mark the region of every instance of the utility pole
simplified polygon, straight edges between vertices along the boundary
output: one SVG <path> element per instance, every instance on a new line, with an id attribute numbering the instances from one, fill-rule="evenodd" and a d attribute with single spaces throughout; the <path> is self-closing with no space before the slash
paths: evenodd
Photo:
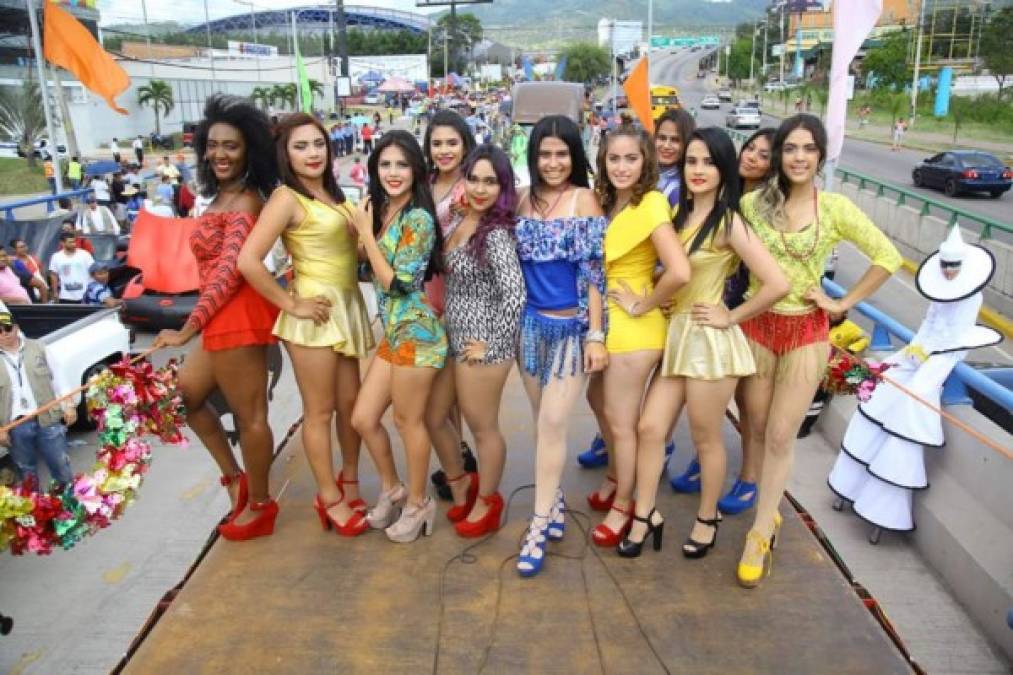
<path id="1" fill-rule="evenodd" d="M 911 101 L 910 122 L 913 127 L 916 116 L 920 63 L 923 31 L 925 0 L 919 0 L 919 15 L 916 36 L 915 56 L 911 92 Z"/>
<path id="2" fill-rule="evenodd" d="M 341 62 L 339 76 L 349 76 L 349 60 L 347 38 L 347 17 L 345 11 L 343 0 L 335 0 L 337 25 L 337 35 L 338 39 L 337 43 L 338 53 Z"/>
<path id="3" fill-rule="evenodd" d="M 249 0 L 233 0 L 236 4 L 247 5 L 250 9 L 250 16 L 253 38 L 254 43 L 259 45 L 259 39 L 257 30 L 255 9 L 255 3 Z M 262 79 L 259 49 L 255 49 L 255 57 L 258 82 Z"/>
<path id="4" fill-rule="evenodd" d="M 55 128 L 48 94 L 46 69 L 44 63 L 45 59 L 39 35 L 39 29 L 34 0 L 26 0 L 31 30 L 37 70 L 40 83 L 40 91 L 49 139 L 50 154 L 53 167 L 56 190 L 57 194 L 63 193 L 63 186 L 62 173 L 58 147 L 58 142 L 54 132 Z M 26 153 L 34 153 L 34 147 L 26 148 Z"/>
<path id="5" fill-rule="evenodd" d="M 763 48 L 761 72 L 762 77 L 766 80 L 767 64 L 767 52 L 768 48 L 767 39 L 769 24 L 766 16 L 762 24 L 764 33 L 763 38 Z"/>
<path id="6" fill-rule="evenodd" d="M 651 41 L 653 34 L 653 0 L 648 0 L 648 28 L 646 56 L 647 60 L 647 71 L 648 87 L 650 87 L 650 61 Z"/>
<path id="7" fill-rule="evenodd" d="M 146 6 L 146 0 L 141 1 L 143 19 L 145 26 L 145 33 L 147 49 L 146 59 L 149 59 L 149 70 L 151 78 L 154 78 L 154 68 L 152 48 L 151 43 L 150 26 L 148 22 L 148 18 Z"/>
<path id="8" fill-rule="evenodd" d="M 204 0 L 203 4 L 204 6 L 205 21 L 207 40 L 209 53 L 213 88 L 217 89 L 217 82 L 214 58 L 214 51 L 212 43 L 208 5 L 208 1 Z"/>
<path id="9" fill-rule="evenodd" d="M 751 83 L 755 82 L 754 81 L 754 58 L 756 39 L 757 25 L 754 21 L 754 29 L 752 33 L 752 38 L 750 58 L 750 73 L 749 78 Z"/>
<path id="10" fill-rule="evenodd" d="M 779 81 L 783 83 L 785 79 L 785 25 L 785 6 L 786 2 L 782 1 L 779 6 L 780 13 L 779 17 L 780 39 L 780 48 L 781 46 L 780 60 Z"/>

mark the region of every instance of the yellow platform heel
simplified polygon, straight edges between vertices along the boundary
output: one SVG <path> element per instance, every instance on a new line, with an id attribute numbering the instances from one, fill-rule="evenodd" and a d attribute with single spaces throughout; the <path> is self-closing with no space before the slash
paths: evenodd
<path id="1" fill-rule="evenodd" d="M 770 546 L 771 539 L 762 535 L 752 528 L 747 535 L 745 548 L 737 568 L 737 580 L 740 586 L 751 589 L 757 587 L 765 576 L 770 574 L 772 567 L 772 558 Z"/>
<path id="2" fill-rule="evenodd" d="M 777 543 L 783 521 L 783 517 L 779 513 L 775 512 L 774 519 L 774 527 L 770 541 L 770 547 L 772 550 L 777 548 Z"/>

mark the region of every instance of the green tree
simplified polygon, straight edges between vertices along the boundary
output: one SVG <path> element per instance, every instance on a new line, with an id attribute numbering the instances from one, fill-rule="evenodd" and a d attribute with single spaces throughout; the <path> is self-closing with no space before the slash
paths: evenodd
<path id="1" fill-rule="evenodd" d="M 953 143 L 956 144 L 958 139 L 958 134 L 960 129 L 969 116 L 973 103 L 971 99 L 964 97 L 951 97 L 949 104 L 949 112 L 954 122 Z"/>
<path id="2" fill-rule="evenodd" d="M 142 106 L 148 105 L 153 109 L 156 120 L 156 132 L 161 136 L 160 123 L 161 114 L 167 115 L 174 107 L 174 98 L 172 88 L 167 82 L 160 80 L 150 80 L 148 84 L 138 89 L 138 103 Z"/>
<path id="3" fill-rule="evenodd" d="M 911 72 L 907 65 L 908 44 L 910 40 L 910 33 L 906 30 L 898 30 L 883 37 L 879 46 L 870 49 L 862 62 L 862 69 L 864 73 L 873 73 L 875 82 L 874 89 L 901 89 L 911 80 Z"/>
<path id="4" fill-rule="evenodd" d="M 283 106 L 295 111 L 298 95 L 297 86 L 293 83 L 287 83 L 285 84 L 277 84 L 272 87 L 272 93 L 274 96 L 274 101 Z"/>
<path id="5" fill-rule="evenodd" d="M 981 34 L 979 54 L 992 75 L 997 81 L 999 87 L 998 98 L 1003 98 L 1005 84 L 1008 79 L 1013 78 L 1013 51 L 1010 47 L 1010 37 L 1013 33 L 1013 6 L 1008 6 L 995 13 Z"/>
<path id="6" fill-rule="evenodd" d="M 274 101 L 273 93 L 271 87 L 262 86 L 258 86 L 251 91 L 250 98 L 254 103 L 267 110 Z"/>
<path id="7" fill-rule="evenodd" d="M 21 87 L 0 87 L 0 132 L 17 143 L 20 151 L 27 159 L 28 166 L 34 167 L 36 163 L 34 153 L 34 143 L 45 135 L 46 125 L 42 100 L 37 83 L 31 80 L 25 79 Z"/>
<path id="8" fill-rule="evenodd" d="M 434 36 L 434 52 L 442 52 L 442 43 L 446 35 L 449 67 L 453 71 L 462 72 L 467 64 L 467 53 L 483 38 L 483 29 L 480 21 L 475 15 L 468 13 L 458 14 L 453 19 L 449 13 L 440 17 L 437 21 L 437 26 L 440 31 L 439 37 Z M 436 50 L 436 39 L 440 41 L 440 49 Z M 442 68 L 442 54 L 438 59 Z"/>
<path id="9" fill-rule="evenodd" d="M 313 78 L 309 78 L 309 85 L 312 96 L 323 96 L 325 91 L 323 83 Z"/>
<path id="10" fill-rule="evenodd" d="M 731 44 L 731 53 L 728 58 L 726 65 L 726 76 L 737 83 L 748 79 L 750 75 L 750 67 L 751 61 L 756 61 L 752 54 L 753 44 L 751 38 L 739 37 Z M 760 68 L 758 63 L 753 63 L 753 67 L 754 74 L 758 72 Z"/>
<path id="11" fill-rule="evenodd" d="M 560 59 L 566 58 L 566 64 L 564 79 L 573 82 L 585 83 L 601 76 L 608 75 L 610 71 L 610 62 L 609 53 L 603 48 L 593 43 L 586 42 L 572 44 L 563 50 L 559 56 Z"/>

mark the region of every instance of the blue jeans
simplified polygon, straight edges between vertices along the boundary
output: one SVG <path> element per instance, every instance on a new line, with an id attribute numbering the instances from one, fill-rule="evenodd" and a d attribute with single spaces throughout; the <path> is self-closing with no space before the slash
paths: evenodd
<path id="1" fill-rule="evenodd" d="M 51 478 L 61 483 L 69 482 L 73 475 L 67 450 L 66 429 L 62 423 L 41 427 L 35 418 L 10 430 L 10 452 L 22 479 L 30 475 L 38 479 L 37 467 L 39 453 L 48 466 Z"/>

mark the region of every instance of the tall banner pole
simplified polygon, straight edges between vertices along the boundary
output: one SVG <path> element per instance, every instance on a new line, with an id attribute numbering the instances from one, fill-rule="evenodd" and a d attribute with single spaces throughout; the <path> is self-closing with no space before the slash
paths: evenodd
<path id="1" fill-rule="evenodd" d="M 59 157 L 58 144 L 54 131 L 53 117 L 48 94 L 46 69 L 44 63 L 44 57 L 40 38 L 38 22 L 33 0 L 26 0 L 36 64 L 39 79 L 40 89 L 50 146 L 50 154 L 52 159 L 56 189 L 58 194 L 63 192 L 62 170 Z M 27 152 L 33 152 L 35 148 L 29 148 Z"/>

